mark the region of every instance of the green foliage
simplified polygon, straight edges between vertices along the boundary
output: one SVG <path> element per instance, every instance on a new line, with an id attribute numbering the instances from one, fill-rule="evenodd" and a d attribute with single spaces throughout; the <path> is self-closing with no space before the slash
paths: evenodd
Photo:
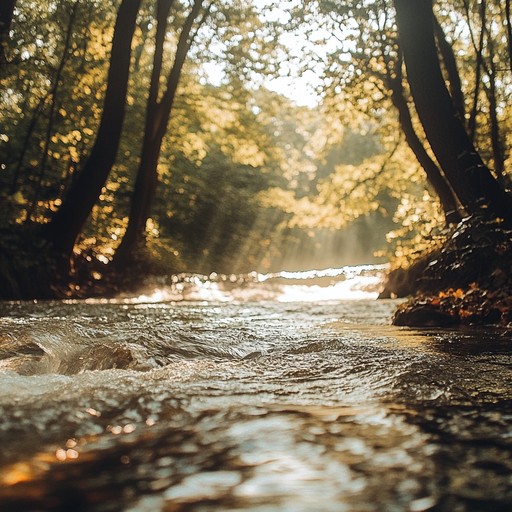
<path id="1" fill-rule="evenodd" d="M 10 63 L 3 83 L 0 139 L 3 143 L 0 149 L 1 172 L 0 179 L 1 190 L 9 205 L 2 219 L 2 223 L 25 222 L 30 215 L 36 222 L 44 222 L 59 203 L 70 181 L 87 155 L 93 139 L 102 107 L 101 103 L 109 39 L 112 26 L 113 7 L 93 0 L 37 3 L 23 0 L 17 2 L 11 40 Z"/>
<path id="2" fill-rule="evenodd" d="M 319 29 L 323 32 L 325 47 L 323 73 L 325 104 L 331 114 L 339 117 L 346 128 L 364 120 L 372 127 L 386 155 L 367 156 L 366 166 L 340 165 L 319 191 L 325 197 L 320 203 L 331 210 L 322 215 L 310 216 L 313 223 L 324 217 L 342 222 L 344 216 L 378 207 L 375 201 L 383 193 L 396 198 L 398 207 L 392 215 L 397 225 L 388 236 L 396 258 L 402 260 L 430 246 L 429 233 L 443 230 L 443 218 L 421 171 L 412 154 L 398 135 L 400 131 L 390 94 L 390 85 L 404 70 L 399 58 L 398 39 L 392 2 L 365 0 L 354 2 L 335 2 L 321 0 L 301 4 L 301 18 L 312 30 Z M 469 130 L 474 115 L 474 139 L 481 154 L 503 184 L 509 184 L 510 154 L 510 71 L 503 56 L 508 55 L 505 15 L 501 2 L 440 2 L 435 2 L 435 12 L 456 57 L 466 109 L 465 120 Z M 430 150 L 414 110 L 412 100 L 408 98 L 415 128 L 425 147 Z M 446 65 L 443 61 L 447 82 L 449 77 Z M 481 35 L 484 47 L 478 47 Z M 404 93 L 409 94 L 404 80 Z M 335 212 L 341 210 L 341 214 L 336 217 Z"/>
<path id="3" fill-rule="evenodd" d="M 438 242 L 444 231 L 439 205 L 401 135 L 388 87 L 400 64 L 392 3 L 373 0 L 345 2 L 319 1 L 287 4 L 286 10 L 274 11 L 279 2 L 249 2 L 226 0 L 216 3 L 197 36 L 184 69 L 158 168 L 159 188 L 147 228 L 148 256 L 158 269 L 232 272 L 308 263 L 324 253 L 343 254 L 343 247 L 352 244 L 358 257 L 369 259 L 375 250 L 382 257 L 408 258 Z M 59 2 L 18 0 L 9 45 L 7 66 L 0 94 L 0 198 L 5 206 L 0 215 L 0 226 L 10 233 L 24 223 L 44 224 L 49 220 L 82 167 L 94 141 L 102 110 L 113 28 L 118 4 L 93 0 L 67 0 Z M 511 76 L 497 57 L 507 51 L 502 11 L 498 1 L 491 1 L 487 8 L 480 74 L 475 69 L 483 14 L 471 4 L 437 2 L 437 15 L 457 56 L 469 122 L 476 101 L 475 141 L 488 162 L 499 172 L 497 162 L 502 159 L 505 182 L 511 142 L 510 112 Z M 135 39 L 124 132 L 117 160 L 75 251 L 88 261 L 110 262 L 126 228 L 132 188 L 139 159 L 154 49 L 155 3 L 148 0 L 141 9 Z M 323 79 L 323 103 L 315 108 L 303 107 L 264 86 L 269 76 L 284 76 L 311 71 Z M 172 66 L 178 32 L 190 4 L 175 1 L 169 22 L 162 77 Z M 368 242 L 359 252 L 353 241 L 359 237 Z M 419 135 L 423 137 L 417 118 L 412 116 Z M 384 232 L 388 232 L 388 249 L 384 249 Z"/>

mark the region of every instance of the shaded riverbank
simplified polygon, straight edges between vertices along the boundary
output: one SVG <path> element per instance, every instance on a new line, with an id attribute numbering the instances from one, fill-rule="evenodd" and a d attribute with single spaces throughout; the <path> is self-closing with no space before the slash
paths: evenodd
<path id="1" fill-rule="evenodd" d="M 399 308 L 393 317 L 395 325 L 422 326 L 491 325 L 509 327 L 512 322 L 512 274 L 508 271 L 512 265 L 512 230 L 501 220 L 488 220 L 475 217 L 467 217 L 453 228 L 444 242 L 416 260 L 407 268 L 394 269 L 388 274 L 381 297 L 397 296 L 402 297 L 411 296 L 410 300 Z"/>

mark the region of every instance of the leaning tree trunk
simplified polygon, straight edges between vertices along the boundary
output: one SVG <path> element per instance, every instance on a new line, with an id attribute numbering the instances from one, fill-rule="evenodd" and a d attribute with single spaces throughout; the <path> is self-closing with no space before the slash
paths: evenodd
<path id="1" fill-rule="evenodd" d="M 169 13 L 174 0 L 157 0 L 156 12 L 157 27 L 155 39 L 155 46 L 150 85 L 147 102 L 144 135 L 139 165 L 130 206 L 129 223 L 120 245 L 115 254 L 115 262 L 125 264 L 135 253 L 134 249 L 138 245 L 144 231 L 153 197 L 157 186 L 157 169 L 160 152 L 161 143 L 158 139 L 159 131 L 157 119 L 160 106 L 159 102 L 160 82 Z"/>
<path id="2" fill-rule="evenodd" d="M 410 114 L 409 107 L 405 98 L 399 88 L 392 84 L 391 89 L 392 93 L 391 98 L 394 105 L 398 112 L 400 126 L 404 134 L 406 141 L 425 173 L 428 181 L 439 198 L 447 224 L 457 224 L 461 219 L 456 199 L 448 183 L 438 167 L 425 149 L 414 128 Z"/>
<path id="3" fill-rule="evenodd" d="M 418 114 L 430 145 L 445 175 L 464 208 L 471 214 L 475 213 L 488 216 L 500 217 L 512 223 L 512 198 L 499 184 L 485 165 L 469 138 L 457 113 L 443 78 L 437 53 L 434 35 L 434 21 L 432 7 L 432 0 L 394 0 L 396 11 L 400 42 L 402 48 L 412 95 Z"/>
<path id="4" fill-rule="evenodd" d="M 434 16 L 434 24 L 435 36 L 447 75 L 450 88 L 450 92 L 454 106 L 461 120 L 464 122 L 465 116 L 465 103 L 461 80 L 453 48 L 446 38 L 444 31 L 438 20 Z"/>
<path id="5" fill-rule="evenodd" d="M 382 54 L 386 65 L 386 73 L 384 79 L 387 86 L 391 93 L 391 100 L 398 113 L 400 126 L 406 141 L 425 173 L 428 181 L 439 198 L 444 213 L 446 224 L 455 224 L 459 222 L 461 218 L 456 198 L 447 181 L 438 166 L 427 152 L 414 127 L 408 103 L 404 94 L 402 66 L 403 62 L 401 51 L 398 49 L 396 61 L 392 63 L 385 52 Z"/>
<path id="6" fill-rule="evenodd" d="M 163 140 L 166 132 L 185 60 L 197 32 L 191 35 L 192 28 L 201 11 L 203 0 L 194 0 L 193 6 L 184 23 L 178 40 L 174 62 L 167 78 L 166 89 L 158 102 L 159 82 L 166 21 L 170 6 L 169 0 L 160 0 L 158 14 L 157 43 L 153 66 L 153 70 L 147 109 L 145 131 L 142 151 L 131 202 L 128 226 L 114 257 L 114 264 L 119 267 L 133 262 L 139 250 L 145 243 L 145 230 L 147 221 L 149 217 L 158 181 L 157 169 Z M 209 6 L 198 23 L 199 28 L 203 24 L 209 11 Z"/>
<path id="7" fill-rule="evenodd" d="M 131 45 L 141 0 L 123 0 L 119 8 L 115 25 L 105 98 L 103 111 L 96 139 L 86 164 L 67 193 L 61 206 L 46 228 L 46 236 L 56 253 L 69 260 L 76 240 L 101 192 L 115 161 L 119 145 L 125 114 L 125 102 L 127 93 L 131 56 Z"/>

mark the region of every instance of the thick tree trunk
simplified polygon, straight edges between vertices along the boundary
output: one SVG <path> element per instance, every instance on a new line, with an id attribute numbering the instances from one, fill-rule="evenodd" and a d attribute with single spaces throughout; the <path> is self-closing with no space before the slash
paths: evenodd
<path id="1" fill-rule="evenodd" d="M 432 9 L 432 0 L 394 0 L 401 47 L 403 51 L 411 91 L 418 114 L 431 147 L 447 179 L 466 211 L 471 214 L 475 213 L 503 218 L 512 223 L 512 199 L 499 184 L 485 165 L 470 140 L 458 115 L 444 81 L 439 62 L 434 36 L 434 21 Z"/>
<path id="2" fill-rule="evenodd" d="M 144 235 L 147 220 L 158 181 L 157 170 L 162 140 L 158 141 L 158 131 L 157 113 L 160 106 L 159 101 L 160 81 L 169 13 L 174 0 L 158 0 L 156 10 L 157 28 L 155 40 L 155 49 L 147 104 L 144 135 L 139 166 L 137 172 L 130 206 L 129 223 L 121 243 L 116 252 L 115 257 L 116 264 L 124 264 L 135 255 L 139 244 Z"/>
<path id="3" fill-rule="evenodd" d="M 125 103 L 127 91 L 131 56 L 131 45 L 141 0 L 123 0 L 119 8 L 114 33 L 107 85 L 102 116 L 95 143 L 84 167 L 68 192 L 60 208 L 47 226 L 45 234 L 56 252 L 69 259 L 76 241 L 108 177 L 117 155 L 125 114 Z"/>
<path id="4" fill-rule="evenodd" d="M 158 181 L 157 167 L 163 141 L 169 121 L 185 59 L 192 44 L 194 37 L 191 33 L 193 26 L 201 11 L 203 0 L 195 0 L 193 6 L 184 23 L 178 41 L 174 62 L 167 79 L 166 88 L 159 102 L 158 100 L 159 84 L 166 20 L 170 4 L 169 0 L 159 1 L 157 39 L 151 84 L 148 102 L 144 140 L 131 203 L 128 226 L 114 257 L 115 266 L 121 266 L 131 262 L 136 256 L 138 249 L 145 244 L 145 228 L 150 215 L 152 204 Z M 198 25 L 203 23 L 209 10 L 207 9 Z M 159 37 L 160 31 L 162 25 L 162 38 Z M 168 5 L 167 9 L 163 9 L 162 5 Z"/>
<path id="5" fill-rule="evenodd" d="M 149 217 L 153 200 L 156 190 L 158 182 L 157 170 L 161 147 L 161 142 L 155 140 L 150 143 L 146 144 L 143 150 L 136 178 L 133 195 L 131 200 L 129 222 L 121 243 L 115 253 L 114 262 L 116 266 L 126 265 L 136 259 L 139 250 L 145 241 L 145 236 L 146 224 Z"/>
<path id="6" fill-rule="evenodd" d="M 399 118 L 399 123 L 407 143 L 425 172 L 428 181 L 438 196 L 442 207 L 447 225 L 458 223 L 461 219 L 457 200 L 446 179 L 436 163 L 427 152 L 414 127 L 408 103 L 404 93 L 403 80 L 403 61 L 401 49 L 397 47 L 397 55 L 395 59 L 390 58 L 387 48 L 383 48 L 382 56 L 386 66 L 386 72 L 382 78 L 391 93 L 391 100 L 398 112 Z"/>

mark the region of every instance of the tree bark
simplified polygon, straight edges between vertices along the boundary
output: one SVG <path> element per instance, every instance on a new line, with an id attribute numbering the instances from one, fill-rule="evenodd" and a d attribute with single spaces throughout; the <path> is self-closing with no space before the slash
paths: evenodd
<path id="1" fill-rule="evenodd" d="M 447 40 L 443 29 L 435 16 L 434 18 L 434 27 L 436 40 L 440 51 L 447 74 L 448 81 L 450 85 L 450 92 L 455 108 L 460 118 L 464 123 L 465 115 L 465 103 L 460 76 L 453 48 Z"/>
<path id="2" fill-rule="evenodd" d="M 158 175 L 157 170 L 163 139 L 165 135 L 173 106 L 183 66 L 195 36 L 191 31 L 201 11 L 203 0 L 194 0 L 193 6 L 184 23 L 179 36 L 174 62 L 167 78 L 166 89 L 158 101 L 163 46 L 167 21 L 167 16 L 170 6 L 169 0 L 161 0 L 157 11 L 158 21 L 157 38 L 151 83 L 146 114 L 146 120 L 144 137 L 140 163 L 137 172 L 131 203 L 128 226 L 114 257 L 114 264 L 118 265 L 124 265 L 134 260 L 139 249 L 145 242 L 145 230 L 158 182 Z M 198 25 L 202 25 L 209 11 L 208 7 Z"/>
<path id="3" fill-rule="evenodd" d="M 396 11 L 400 42 L 404 55 L 408 79 L 416 109 L 431 147 L 445 175 L 464 208 L 469 213 L 503 218 L 508 222 L 512 222 L 512 198 L 499 184 L 485 165 L 468 136 L 453 104 L 442 75 L 434 37 L 434 21 L 432 7 L 432 0 L 394 0 Z"/>
<path id="4" fill-rule="evenodd" d="M 428 181 L 438 196 L 444 213 L 445 219 L 447 224 L 453 224 L 457 223 L 462 219 L 458 209 L 457 201 L 448 183 L 435 162 L 431 158 L 417 134 L 413 124 L 408 104 L 404 94 L 401 69 L 401 58 L 396 67 L 394 78 L 389 72 L 387 75 L 388 86 L 391 92 L 391 96 L 392 102 L 399 114 L 399 123 L 405 137 L 406 141 L 425 173 Z"/>
<path id="5" fill-rule="evenodd" d="M 381 78 L 391 93 L 391 100 L 398 113 L 400 126 L 406 141 L 425 173 L 428 181 L 439 198 L 444 214 L 447 225 L 459 223 L 462 218 L 456 198 L 447 181 L 436 163 L 427 152 L 414 127 L 407 99 L 406 100 L 403 84 L 403 57 L 402 52 L 397 42 L 395 59 L 391 57 L 386 40 L 382 40 L 381 54 L 384 62 L 386 71 L 382 74 Z"/>
<path id="6" fill-rule="evenodd" d="M 131 45 L 141 0 L 123 0 L 118 11 L 114 32 L 103 112 L 95 142 L 84 167 L 69 190 L 61 206 L 47 226 L 45 235 L 56 252 L 69 260 L 75 243 L 108 177 L 116 158 L 124 121 L 131 55 Z"/>

